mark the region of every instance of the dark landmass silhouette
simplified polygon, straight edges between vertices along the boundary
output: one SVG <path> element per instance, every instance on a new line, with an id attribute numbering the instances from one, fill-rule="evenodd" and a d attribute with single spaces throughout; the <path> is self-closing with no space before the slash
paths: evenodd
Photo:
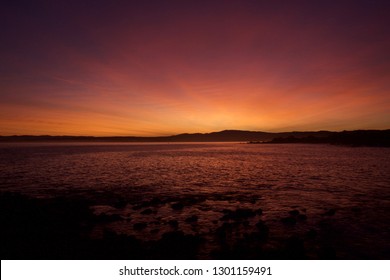
<path id="1" fill-rule="evenodd" d="M 278 225 L 285 233 L 280 236 L 270 228 L 268 219 L 264 218 L 262 209 L 242 208 L 238 207 L 234 210 L 225 209 L 221 210 L 220 225 L 215 224 L 208 233 L 210 240 L 206 239 L 205 234 L 195 230 L 199 215 L 193 215 L 185 219 L 185 223 L 192 226 L 194 233 L 187 233 L 177 227 L 179 223 L 176 219 L 170 220 L 167 225 L 160 221 L 161 231 L 168 230 L 156 239 L 141 239 L 134 235 L 118 233 L 106 226 L 125 219 L 132 224 L 131 219 L 117 214 L 97 214 L 92 211 L 93 205 L 101 203 L 101 198 L 88 199 L 84 197 L 74 196 L 68 197 L 36 198 L 17 193 L 0 192 L 0 219 L 2 226 L 0 233 L 2 244 L 1 259 L 35 259 L 39 260 L 56 259 L 60 260 L 75 259 L 110 260 L 149 259 L 153 260 L 166 259 L 174 260 L 179 259 L 293 259 L 389 259 L 389 251 L 355 247 L 347 248 L 346 244 L 338 242 L 338 234 L 329 229 L 337 220 L 337 209 L 324 209 L 324 213 L 310 216 L 296 209 L 286 212 L 284 217 L 280 219 Z M 148 210 L 168 205 L 175 211 L 180 211 L 184 207 L 196 205 L 209 198 L 197 195 L 175 199 L 157 197 L 137 202 L 125 201 L 121 198 L 111 195 L 109 204 L 118 209 L 128 206 L 146 216 Z M 304 226 L 307 219 L 318 220 L 318 224 L 314 224 L 311 229 L 293 235 L 294 228 Z M 147 233 L 151 224 L 144 222 L 133 223 L 134 230 Z M 104 228 L 102 236 L 94 237 L 94 228 Z M 364 209 L 354 208 L 353 216 L 359 215 Z M 206 257 L 202 251 L 206 246 L 210 251 Z M 250 219 L 258 222 L 253 225 L 249 224 Z M 346 256 L 341 253 L 346 250 L 349 252 Z M 226 199 L 222 194 L 221 199 Z"/>
<path id="2" fill-rule="evenodd" d="M 110 136 L 106 137 L 84 136 L 56 136 L 44 135 L 38 136 L 26 135 L 0 136 L 0 142 L 239 142 L 262 143 L 321 143 L 336 144 L 358 146 L 382 146 L 386 147 L 390 146 L 390 129 L 388 130 L 362 130 L 335 132 L 329 131 L 310 131 L 298 132 L 300 131 L 274 133 L 257 131 L 225 130 L 219 132 L 203 133 L 187 133 L 169 136 L 149 137 L 125 136 Z"/>
<path id="3" fill-rule="evenodd" d="M 98 142 L 222 142 L 235 141 L 233 142 L 242 141 L 270 141 L 275 138 L 280 137 L 290 137 L 292 136 L 301 138 L 309 136 L 326 137 L 332 133 L 328 131 L 304 132 L 286 132 L 276 133 L 256 131 L 228 130 L 224 130 L 219 132 L 203 133 L 186 133 L 169 136 L 146 137 L 128 136 L 109 136 L 105 137 L 85 136 L 52 136 L 48 135 L 34 136 L 30 135 L 0 136 L 0 141 L 4 142 L 9 141 L 15 142 L 20 141 L 20 142 L 49 141 L 57 141 L 61 142 L 65 141 Z"/>
<path id="4" fill-rule="evenodd" d="M 313 135 L 302 137 L 297 137 L 293 135 L 286 137 L 277 137 L 270 141 L 261 143 L 270 143 L 274 144 L 283 143 L 297 143 L 320 144 L 347 145 L 350 146 L 369 146 L 386 147 L 390 147 L 390 130 L 358 130 L 356 131 L 352 131 L 334 132 L 324 137 Z M 252 143 L 259 143 L 261 142 L 249 142 Z"/>

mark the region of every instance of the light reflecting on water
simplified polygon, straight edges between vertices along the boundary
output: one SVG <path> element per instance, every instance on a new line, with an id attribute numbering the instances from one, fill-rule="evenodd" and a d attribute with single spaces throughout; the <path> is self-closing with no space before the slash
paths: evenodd
<path id="1" fill-rule="evenodd" d="M 0 187 L 2 191 L 18 191 L 35 196 L 42 197 L 63 195 L 68 196 L 80 195 L 95 201 L 94 211 L 121 215 L 124 219 L 104 226 L 126 234 L 133 234 L 150 239 L 157 238 L 172 227 L 171 220 L 176 220 L 180 229 L 186 232 L 202 234 L 206 237 L 211 228 L 216 228 L 224 222 L 220 219 L 229 210 L 244 208 L 255 210 L 261 208 L 264 214 L 249 217 L 237 234 L 243 234 L 260 219 L 266 222 L 276 242 L 279 237 L 294 234 L 303 234 L 311 229 L 337 232 L 338 241 L 346 248 L 339 253 L 347 256 L 352 247 L 361 246 L 362 251 L 369 246 L 375 246 L 374 250 L 384 250 L 389 247 L 390 167 L 390 149 L 378 148 L 355 148 L 324 145 L 251 145 L 235 143 L 126 144 L 75 144 L 0 144 Z M 308 218 L 292 227 L 285 226 L 279 221 L 294 209 Z M 147 228 L 141 231 L 133 229 L 134 223 L 147 223 Z M 174 203 L 183 203 L 183 210 L 171 209 Z M 191 222 L 186 219 L 195 214 L 199 220 Z M 98 226 L 93 233 L 97 235 L 103 230 Z M 119 200 L 123 202 L 120 208 L 114 205 Z M 336 211 L 334 215 L 325 214 L 331 209 Z M 149 203 L 154 199 L 156 203 Z"/>

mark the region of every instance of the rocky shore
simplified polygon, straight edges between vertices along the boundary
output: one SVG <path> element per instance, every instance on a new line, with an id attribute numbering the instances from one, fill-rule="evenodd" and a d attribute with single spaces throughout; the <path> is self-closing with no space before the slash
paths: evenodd
<path id="1" fill-rule="evenodd" d="M 364 259 L 389 257 L 388 251 L 378 252 L 372 255 L 369 248 L 365 251 L 358 248 L 348 248 L 348 244 L 344 243 L 345 234 L 337 225 L 338 209 L 324 209 L 323 213 L 312 216 L 307 210 L 297 206 L 293 206 L 278 218 L 273 218 L 257 204 L 257 198 L 238 198 L 228 194 L 213 196 L 191 196 L 176 198 L 155 198 L 133 201 L 125 201 L 118 197 L 103 200 L 74 197 L 34 198 L 16 193 L 0 193 L 1 223 L 2 259 L 338 259 L 353 258 Z M 363 209 L 351 209 L 351 215 L 359 215 Z"/>

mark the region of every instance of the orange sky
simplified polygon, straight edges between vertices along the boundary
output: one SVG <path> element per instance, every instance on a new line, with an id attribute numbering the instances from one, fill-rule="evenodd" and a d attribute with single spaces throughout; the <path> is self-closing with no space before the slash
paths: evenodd
<path id="1" fill-rule="evenodd" d="M 60 5 L 57 1 L 28 1 L 19 6 L 12 1 L 1 10 L 1 32 L 0 59 L 0 135 L 28 134 L 75 135 L 131 135 L 144 136 L 167 135 L 189 132 L 207 132 L 231 129 L 268 131 L 382 129 L 390 129 L 390 72 L 389 5 L 385 1 L 344 1 L 270 1 L 123 1 L 66 1 Z"/>

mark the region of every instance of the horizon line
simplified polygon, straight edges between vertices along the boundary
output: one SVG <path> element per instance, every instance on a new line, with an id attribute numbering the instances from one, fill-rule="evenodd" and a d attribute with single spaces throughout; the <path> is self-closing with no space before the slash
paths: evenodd
<path id="1" fill-rule="evenodd" d="M 40 135 L 23 134 L 17 135 L 19 134 L 7 135 L 0 135 L 0 137 L 83 137 L 88 138 L 86 137 L 95 138 L 124 138 L 128 137 L 137 138 L 155 138 L 170 137 L 182 135 L 206 135 L 214 133 L 231 132 L 239 132 L 262 133 L 274 134 L 287 133 L 299 133 L 322 132 L 340 132 L 363 131 L 383 131 L 390 130 L 390 128 L 385 129 L 357 129 L 349 130 L 345 129 L 341 130 L 298 130 L 287 131 L 273 132 L 257 130 L 250 130 L 228 129 L 218 131 L 204 132 L 194 132 L 192 133 L 186 132 L 175 134 L 167 135 L 147 136 L 125 135 L 110 135 L 106 136 L 88 135 L 60 135 L 38 134 Z"/>

